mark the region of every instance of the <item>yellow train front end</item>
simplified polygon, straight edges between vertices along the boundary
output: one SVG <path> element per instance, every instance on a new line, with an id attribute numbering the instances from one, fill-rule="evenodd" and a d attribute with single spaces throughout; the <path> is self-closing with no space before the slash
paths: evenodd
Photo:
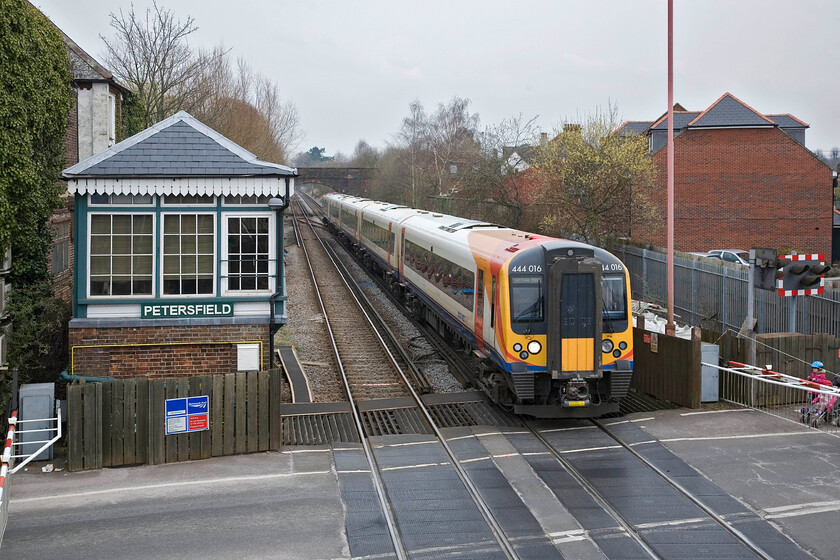
<path id="1" fill-rule="evenodd" d="M 506 371 L 512 407 L 515 413 L 541 417 L 594 417 L 618 411 L 619 399 L 627 394 L 633 370 L 633 355 L 629 276 L 623 264 L 610 253 L 584 244 L 544 239 L 517 252 L 499 268 L 498 308 L 500 312 L 496 326 L 495 351 Z"/>

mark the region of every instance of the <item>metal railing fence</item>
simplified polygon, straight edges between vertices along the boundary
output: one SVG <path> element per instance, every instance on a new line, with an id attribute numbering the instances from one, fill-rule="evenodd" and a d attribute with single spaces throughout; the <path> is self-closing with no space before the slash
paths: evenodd
<path id="1" fill-rule="evenodd" d="M 829 386 L 819 386 L 805 380 L 752 366 L 736 367 L 722 367 L 716 364 L 705 363 L 701 365 L 716 368 L 719 375 L 719 396 L 720 400 L 763 411 L 781 418 L 806 425 L 840 437 L 840 429 L 837 424 L 840 419 L 840 389 Z M 825 395 L 822 404 L 812 402 L 820 395 Z"/>
<path id="2" fill-rule="evenodd" d="M 674 311 L 678 322 L 723 333 L 729 329 L 740 330 L 746 318 L 749 280 L 749 267 L 736 267 L 727 264 L 676 256 L 674 260 Z M 666 254 L 659 251 L 624 245 L 606 247 L 622 260 L 630 271 L 632 298 L 665 305 L 667 296 L 666 281 Z M 840 291 L 827 286 L 824 294 L 813 296 L 796 296 L 796 332 L 805 334 L 824 333 L 840 336 Z M 755 303 L 756 333 L 788 332 L 791 297 L 779 297 L 776 292 L 755 290 Z"/>

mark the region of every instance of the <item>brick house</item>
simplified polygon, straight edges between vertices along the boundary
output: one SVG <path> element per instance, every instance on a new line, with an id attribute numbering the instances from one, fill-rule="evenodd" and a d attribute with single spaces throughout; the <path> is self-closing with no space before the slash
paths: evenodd
<path id="1" fill-rule="evenodd" d="M 116 81 L 112 73 L 101 65 L 59 29 L 70 60 L 70 70 L 72 78 L 71 91 L 73 106 L 68 117 L 68 127 L 65 137 L 65 160 L 67 166 L 71 166 L 114 145 L 116 141 L 120 119 L 123 93 L 128 91 Z M 73 278 L 73 262 L 72 197 L 67 196 L 63 207 L 54 212 L 49 223 L 53 230 L 54 236 L 51 258 L 51 269 L 53 276 L 53 288 L 55 295 L 69 302 L 71 298 Z"/>
<path id="2" fill-rule="evenodd" d="M 714 248 L 730 247 L 748 249 L 755 246 L 797 250 L 808 253 L 832 254 L 832 170 L 805 146 L 805 131 L 809 126 L 789 114 L 763 115 L 727 92 L 704 111 L 688 111 L 676 104 L 674 114 L 675 191 L 674 247 L 679 251 L 704 251 Z M 660 170 L 657 204 L 661 210 L 661 219 L 651 223 L 632 223 L 632 240 L 662 247 L 667 246 L 667 114 L 655 121 L 635 121 L 626 123 L 616 132 L 620 134 L 643 134 L 648 137 L 651 155 Z"/>
<path id="3" fill-rule="evenodd" d="M 148 129 L 66 169 L 63 174 L 75 207 L 73 315 L 69 325 L 72 372 L 79 375 L 121 377 L 211 374 L 268 368 L 273 335 L 286 320 L 282 230 L 282 211 L 293 191 L 294 169 L 263 161 L 182 111 Z"/>

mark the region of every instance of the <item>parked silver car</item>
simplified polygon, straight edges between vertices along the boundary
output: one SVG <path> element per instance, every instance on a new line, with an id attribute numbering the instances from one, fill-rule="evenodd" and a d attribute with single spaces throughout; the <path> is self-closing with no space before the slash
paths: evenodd
<path id="1" fill-rule="evenodd" d="M 708 251 L 707 255 L 708 257 L 719 258 L 723 261 L 742 265 L 749 265 L 749 253 L 748 251 L 733 249 L 716 249 Z"/>

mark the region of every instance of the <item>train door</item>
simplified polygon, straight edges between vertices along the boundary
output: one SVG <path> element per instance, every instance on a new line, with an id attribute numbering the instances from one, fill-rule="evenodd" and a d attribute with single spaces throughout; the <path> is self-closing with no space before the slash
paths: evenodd
<path id="1" fill-rule="evenodd" d="M 474 332 L 476 336 L 477 345 L 480 350 L 483 346 L 484 330 L 484 271 L 480 267 L 477 271 L 477 278 L 475 288 L 475 317 Z"/>
<path id="2" fill-rule="evenodd" d="M 559 257 L 549 268 L 549 289 L 547 307 L 548 324 L 547 341 L 547 368 L 555 380 L 601 375 L 601 347 L 602 329 L 601 312 L 602 302 L 601 285 L 602 265 L 593 258 L 573 258 Z"/>
<path id="3" fill-rule="evenodd" d="M 491 297 L 489 298 L 490 316 L 489 327 L 485 335 L 485 342 L 491 346 L 495 346 L 495 319 L 497 291 L 497 275 L 491 275 Z"/>

